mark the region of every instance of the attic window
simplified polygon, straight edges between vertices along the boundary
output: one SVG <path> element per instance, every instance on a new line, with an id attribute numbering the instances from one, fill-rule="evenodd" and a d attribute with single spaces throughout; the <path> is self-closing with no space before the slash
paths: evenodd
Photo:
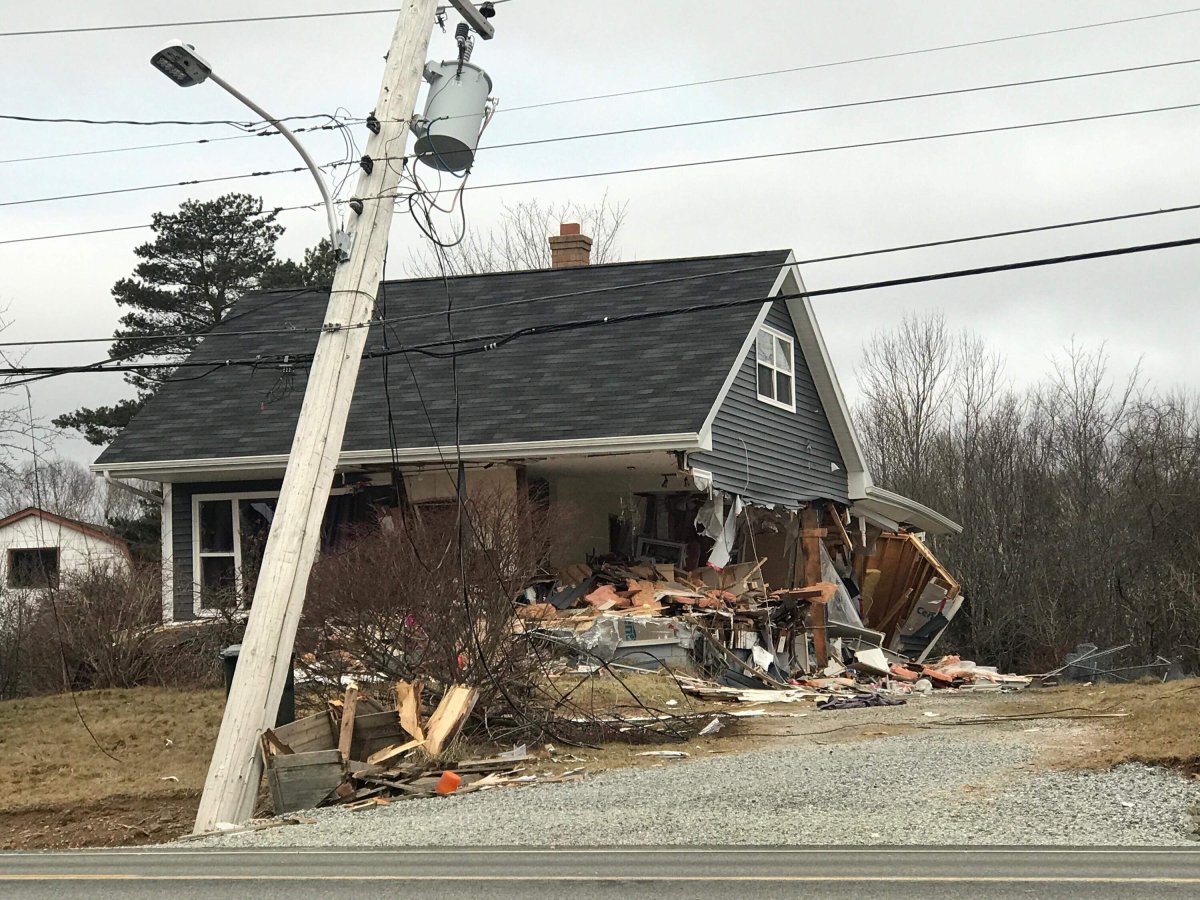
<path id="1" fill-rule="evenodd" d="M 794 345 L 791 337 L 764 325 L 757 334 L 756 345 L 757 395 L 761 401 L 795 412 L 794 367 Z"/>

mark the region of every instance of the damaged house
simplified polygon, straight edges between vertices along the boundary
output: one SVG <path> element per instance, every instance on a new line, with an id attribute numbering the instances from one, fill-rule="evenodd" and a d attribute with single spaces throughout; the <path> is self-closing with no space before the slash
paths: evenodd
<path id="1" fill-rule="evenodd" d="M 880 633 L 893 648 L 923 604 L 939 614 L 958 591 L 914 533 L 956 533 L 960 527 L 932 509 L 874 485 L 815 318 L 792 254 L 786 250 L 589 266 L 591 240 L 566 226 L 552 239 L 552 269 L 383 282 L 361 368 L 322 533 L 328 547 L 348 525 L 369 520 L 397 497 L 392 473 L 399 473 L 408 502 L 421 511 L 454 502 L 456 453 L 465 461 L 467 491 L 487 486 L 535 493 L 573 508 L 575 529 L 552 564 L 560 568 L 614 554 L 686 570 L 755 561 L 754 578 L 781 590 L 811 585 L 835 566 L 860 620 L 847 624 Z M 315 288 L 258 292 L 244 297 L 191 355 L 191 363 L 212 362 L 165 383 L 91 468 L 111 478 L 149 480 L 163 485 L 164 621 L 192 621 L 213 613 L 209 599 L 217 590 L 248 590 L 271 522 L 305 387 L 306 368 L 278 357 L 308 358 L 315 346 L 329 293 Z M 270 359 L 259 366 L 224 366 L 223 360 Z"/>

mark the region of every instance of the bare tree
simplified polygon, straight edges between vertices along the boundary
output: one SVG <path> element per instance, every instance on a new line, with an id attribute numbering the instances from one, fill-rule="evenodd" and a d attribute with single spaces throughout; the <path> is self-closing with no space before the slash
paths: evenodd
<path id="1" fill-rule="evenodd" d="M 1105 350 L 1071 343 L 1036 384 L 1018 393 L 1004 382 L 1003 361 L 975 335 L 948 336 L 942 316 L 909 317 L 893 332 L 873 336 L 864 350 L 863 400 L 855 414 L 866 440 L 873 471 L 880 482 L 938 508 L 965 525 L 963 535 L 937 541 L 939 555 L 961 578 L 968 601 L 952 632 L 961 652 L 1025 671 L 1047 671 L 1078 643 L 1133 644 L 1131 653 L 1147 663 L 1159 656 L 1182 658 L 1191 669 L 1200 666 L 1200 484 L 1200 399 L 1180 392 L 1155 393 L 1135 370 L 1124 379 L 1113 376 Z"/>
<path id="2" fill-rule="evenodd" d="M 548 237 L 557 233 L 561 222 L 578 222 L 584 232 L 593 239 L 592 262 L 598 264 L 619 260 L 618 237 L 626 219 L 628 202 L 613 202 L 606 195 L 593 204 L 566 203 L 546 204 L 536 199 L 505 205 L 498 225 L 483 231 L 469 231 L 460 244 L 443 250 L 446 274 L 452 276 L 514 270 L 550 268 L 551 263 Z M 442 272 L 435 249 L 424 243 L 410 255 L 410 271 L 419 276 L 439 276 Z"/>
<path id="3" fill-rule="evenodd" d="M 102 523 L 105 519 L 105 484 L 81 464 L 64 457 L 27 461 L 0 483 L 0 513 L 7 515 L 27 507 L 39 506 L 49 512 L 79 521 Z"/>
<path id="4" fill-rule="evenodd" d="M 935 429 L 941 424 L 951 397 L 950 381 L 954 364 L 955 344 L 942 315 L 938 313 L 923 317 L 906 315 L 894 333 L 876 332 L 865 344 L 858 374 L 865 401 L 859 411 L 857 422 L 875 470 L 887 481 L 906 491 L 919 492 L 923 485 L 923 459 Z"/>

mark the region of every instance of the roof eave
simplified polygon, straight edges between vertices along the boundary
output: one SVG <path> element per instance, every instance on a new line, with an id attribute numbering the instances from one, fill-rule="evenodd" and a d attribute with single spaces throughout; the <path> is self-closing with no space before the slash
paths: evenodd
<path id="1" fill-rule="evenodd" d="M 960 534 L 963 530 L 963 526 L 923 504 L 894 492 L 870 484 L 866 489 L 863 496 L 852 499 L 852 511 L 857 507 L 868 514 L 873 513 L 932 534 Z"/>
<path id="2" fill-rule="evenodd" d="M 689 451 L 703 449 L 702 437 L 699 433 L 685 432 L 649 435 L 612 436 L 579 440 L 575 439 L 464 445 L 456 450 L 452 446 L 343 451 L 339 457 L 338 468 L 343 470 L 376 464 L 390 464 L 393 460 L 401 464 L 439 463 L 451 458 L 472 462 L 485 462 L 579 455 L 601 455 L 664 451 Z M 282 474 L 288 463 L 287 453 L 254 456 L 113 462 L 98 461 L 89 467 L 94 472 L 164 482 L 274 475 Z"/>

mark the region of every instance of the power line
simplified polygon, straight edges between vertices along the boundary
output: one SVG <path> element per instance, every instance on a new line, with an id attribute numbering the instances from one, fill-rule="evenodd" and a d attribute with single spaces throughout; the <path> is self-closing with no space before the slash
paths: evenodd
<path id="1" fill-rule="evenodd" d="M 723 117 L 554 137 L 517 142 L 482 146 L 479 151 L 520 147 L 574 140 L 614 136 L 681 128 L 755 120 L 809 113 L 959 95 L 1011 88 L 1053 83 L 1200 63 L 1200 57 L 1166 62 L 1081 73 L 976 86 L 829 104 L 760 113 Z"/>
<path id="2" fill-rule="evenodd" d="M 0 207 L 6 207 L 123 194 L 216 183 L 283 174 L 289 174 L 308 171 L 306 165 L 284 169 L 260 171 L 235 175 L 129 187 L 19 200 L 0 201 Z"/>
<path id="3" fill-rule="evenodd" d="M 890 253 L 932 248 L 975 241 L 1043 232 L 1087 225 L 1107 223 L 1156 215 L 1200 209 L 1200 204 L 1082 220 L 960 237 L 796 260 L 794 266 L 808 265 L 881 255 Z M 516 300 L 504 301 L 459 308 L 458 313 L 480 312 L 489 310 L 612 292 L 617 290 L 638 289 L 745 273 L 753 271 L 780 268 L 778 264 L 767 265 L 605 287 Z M 433 317 L 435 313 L 415 313 L 390 319 L 390 323 L 396 324 Z"/>
<path id="4" fill-rule="evenodd" d="M 120 147 L 106 148 L 14 158 L 0 159 L 0 165 L 18 163 L 44 161 L 146 150 L 224 142 L 259 137 L 279 137 L 281 133 L 275 130 L 265 130 L 247 134 L 241 134 Z M 361 120 L 348 119 L 341 123 L 294 128 L 292 133 L 338 130 Z"/>
<path id="5" fill-rule="evenodd" d="M 816 298 L 1014 271 L 1200 245 L 1200 237 L 1008 263 L 815 290 L 764 298 L 735 299 L 687 307 L 615 316 L 606 316 L 572 322 L 533 326 L 506 333 L 438 341 L 397 349 L 392 353 L 415 352 L 440 358 L 490 351 L 522 337 L 633 322 L 783 300 Z M 447 353 L 432 353 L 433 349 L 449 345 L 453 349 Z M 454 349 L 467 342 L 477 345 L 464 350 Z M 369 358 L 378 357 L 380 350 L 363 356 Z"/>
<path id="6" fill-rule="evenodd" d="M 395 13 L 402 12 L 400 8 L 380 8 L 327 12 L 241 17 L 234 18 L 111 25 L 1 32 L 0 38 L 122 31 L 174 27 L 186 27 L 298 20 L 319 19 Z M 439 12 L 448 10 L 452 7 L 442 6 L 437 7 Z M 492 0 L 495 4 L 506 3 L 510 0 Z"/>
<path id="7" fill-rule="evenodd" d="M 953 245 L 991 239 L 1016 236 L 1200 210 L 1200 203 L 1192 204 L 993 232 L 795 260 L 794 266 L 808 265 Z M 781 268 L 778 262 L 668 278 L 631 282 L 599 288 L 530 297 L 457 308 L 459 314 L 492 310 L 628 290 L 636 290 Z M 6 348 L 121 342 L 155 342 L 291 334 L 318 333 L 326 329 L 322 326 L 307 328 L 281 328 L 215 332 L 211 329 L 187 333 L 71 338 L 0 342 L 0 351 Z M 406 314 L 394 317 L 382 316 L 358 327 L 389 326 L 443 315 L 438 312 Z M 299 294 L 322 289 L 312 287 L 289 291 L 281 300 L 291 299 Z M 235 319 L 261 311 L 256 309 L 227 317 L 217 324 L 224 325 Z"/>
<path id="8" fill-rule="evenodd" d="M 781 158 L 828 152 L 904 144 L 958 137 L 1007 132 L 1036 128 L 1190 109 L 1200 107 L 1200 102 L 1153 108 L 1001 126 L 855 143 L 813 148 L 657 165 L 506 182 L 469 185 L 464 190 L 479 190 L 530 185 L 535 184 L 679 169 L 748 161 Z"/>
<path id="9" fill-rule="evenodd" d="M 387 355 L 415 353 L 441 358 L 489 351 L 523 337 L 662 318 L 778 301 L 816 298 L 1058 265 L 1200 245 L 1200 237 L 1176 240 L 955 270 L 765 297 L 738 298 L 677 308 L 564 322 L 552 322 L 507 332 L 444 339 L 379 351 L 364 352 L 362 359 L 372 359 Z M 165 368 L 160 364 L 137 363 L 106 366 L 101 362 L 84 366 L 12 367 L 0 370 L 0 376 L 26 376 L 50 377 L 85 372 L 120 372 L 149 370 Z M 279 363 L 299 365 L 311 360 L 312 353 L 202 360 L 189 359 L 170 366 L 174 368 L 209 368 L 214 370 L 236 366 L 260 367 Z M 446 346 L 453 347 L 449 352 L 435 352 Z M 19 381 L 6 386 L 16 386 L 25 383 Z M 474 345 L 459 350 L 465 344 Z"/>
<path id="10" fill-rule="evenodd" d="M 61 117 L 43 117 L 9 114 L 0 114 L 0 120 L 39 124 L 79 124 L 109 126 L 114 125 L 141 126 L 145 127 L 160 126 L 202 126 L 225 125 L 245 130 L 272 124 L 272 121 L 263 120 L 248 122 L 232 120 L 158 120 L 100 119 Z M 284 117 L 274 121 L 295 121 L 319 118 L 334 118 L 328 114 L 310 114 Z"/>
<path id="11" fill-rule="evenodd" d="M 1200 103 L 1176 105 L 1010 125 L 854 143 L 712 159 L 698 160 L 496 183 L 466 185 L 462 190 L 483 190 L 688 168 L 791 157 L 811 154 L 905 144 L 958 137 L 1005 132 L 1183 110 L 1200 107 Z M 176 183 L 142 186 L 58 197 L 38 198 L 0 203 L 0 206 L 36 203 L 91 196 L 108 195 L 170 188 L 188 184 L 212 183 L 268 175 L 288 173 L 301 169 L 289 169 Z M 0 240 L 0 245 L 82 236 L 151 227 L 134 225 L 67 233 L 58 233 Z M 387 195 L 383 197 L 366 197 L 359 200 L 395 200 L 400 195 Z M 405 161 L 407 157 L 385 157 L 374 162 Z M 278 209 L 284 211 L 311 208 L 307 205 Z M 357 163 L 335 162 L 330 168 Z"/>
<path id="12" fill-rule="evenodd" d="M 485 146 L 479 149 L 497 149 L 689 127 L 771 118 L 791 115 L 933 98 L 1129 73 L 1200 63 L 1200 57 L 1111 69 L 984 85 L 821 105 L 760 113 L 564 136 Z M 265 136 L 278 136 L 278 131 L 264 131 L 255 133 L 82 151 L 5 159 L 0 159 L 0 164 L 40 161 L 211 143 Z M 352 118 L 341 123 L 293 129 L 296 133 L 318 130 L 333 130 L 366 121 Z M 52 120 L 57 121 L 92 121 L 88 120 Z"/>
<path id="13" fill-rule="evenodd" d="M 1146 15 L 1030 32 L 985 39 L 941 45 L 931 47 L 844 59 L 836 61 L 679 83 L 624 91 L 590 95 L 507 108 L 506 112 L 512 112 L 629 96 L 765 77 L 931 53 L 948 50 L 980 46 L 1010 41 L 1170 17 L 1200 12 L 1200 7 L 1196 7 Z"/>

